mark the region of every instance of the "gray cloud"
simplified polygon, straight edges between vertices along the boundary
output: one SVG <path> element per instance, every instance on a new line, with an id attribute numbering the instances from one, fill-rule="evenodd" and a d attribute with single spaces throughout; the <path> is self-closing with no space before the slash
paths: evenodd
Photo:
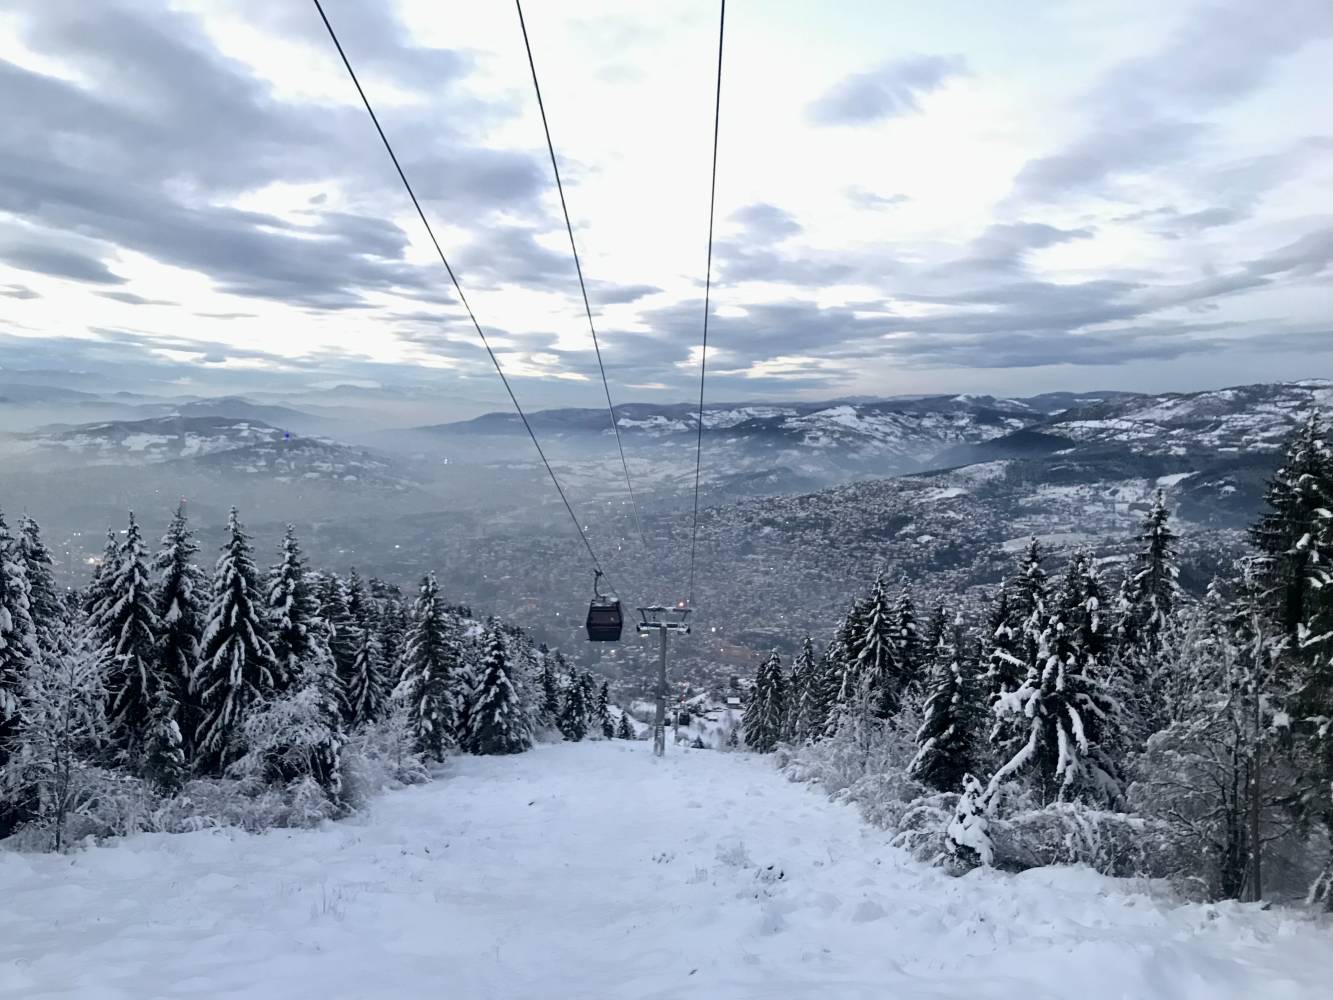
<path id="1" fill-rule="evenodd" d="M 888 62 L 873 71 L 853 74 L 836 84 L 806 108 L 806 119 L 817 125 L 856 125 L 869 123 L 920 111 L 920 97 L 941 87 L 950 79 L 966 73 L 966 65 L 961 56 L 916 55 Z"/>
<path id="2" fill-rule="evenodd" d="M 132 305 L 150 305 L 173 306 L 180 304 L 169 300 L 146 298 L 135 293 L 122 291 L 103 291 L 96 293 L 106 298 Z"/>
<path id="3" fill-rule="evenodd" d="M 846 189 L 844 193 L 849 201 L 854 205 L 864 209 L 871 210 L 891 208 L 905 203 L 911 200 L 909 196 L 899 193 L 888 195 L 882 195 L 862 187 L 854 186 Z"/>
<path id="4" fill-rule="evenodd" d="M 801 232 L 803 228 L 791 214 L 777 206 L 767 203 L 759 202 L 744 206 L 731 214 L 730 219 L 741 226 L 750 239 L 767 241 L 778 241 Z"/>
<path id="5" fill-rule="evenodd" d="M 0 261 L 20 269 L 87 283 L 106 284 L 123 284 L 126 279 L 111 272 L 102 260 L 76 251 L 55 246 L 30 244 L 10 244 L 0 249 Z"/>
<path id="6" fill-rule="evenodd" d="M 0 286 L 0 294 L 10 298 L 22 300 L 27 300 L 39 298 L 39 294 L 26 286 L 15 284 L 8 284 L 10 285 Z"/>

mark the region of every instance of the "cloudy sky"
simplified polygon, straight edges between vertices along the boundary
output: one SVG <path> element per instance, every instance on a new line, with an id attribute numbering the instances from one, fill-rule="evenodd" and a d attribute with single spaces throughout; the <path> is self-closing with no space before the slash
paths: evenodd
<path id="1" fill-rule="evenodd" d="M 1061 388 L 1183 389 L 1333 373 L 1333 347 L 1333 5 L 1326 0 L 1090 0 L 1038 3 L 733 0 L 728 9 L 709 397 L 727 399 L 957 391 L 1019 393 Z M 0 17 L 0 366 L 89 370 L 157 391 L 415 382 L 481 410 L 504 398 L 311 4 L 302 0 L 16 0 Z M 698 372 L 717 19 L 712 1 L 530 0 L 525 10 L 614 393 L 620 400 L 687 399 Z M 512 4 L 327 0 L 326 7 L 521 398 L 532 405 L 599 405 L 601 392 Z"/>

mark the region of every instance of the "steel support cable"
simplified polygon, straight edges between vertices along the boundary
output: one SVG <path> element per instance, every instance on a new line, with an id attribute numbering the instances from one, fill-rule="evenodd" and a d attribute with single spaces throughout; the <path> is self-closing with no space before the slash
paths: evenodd
<path id="1" fill-rule="evenodd" d="M 413 205 L 454 287 L 456 292 L 512 402 L 593 563 L 594 567 L 610 585 L 611 581 L 606 575 L 585 531 L 556 475 L 487 338 L 463 292 L 462 288 L 438 241 L 420 203 L 372 106 L 319 0 L 312 0 L 323 22 Z"/>
<path id="2" fill-rule="evenodd" d="M 700 373 L 696 453 L 696 472 L 694 489 L 693 516 L 687 597 L 687 606 L 693 605 L 697 540 L 704 409 L 704 397 L 711 286 L 711 264 L 713 241 L 722 77 L 726 0 L 721 0 L 720 11 L 713 142 L 711 174 L 705 295 Z"/>
<path id="3" fill-rule="evenodd" d="M 604 388 L 611 424 L 620 458 L 627 488 L 631 501 L 636 530 L 646 551 L 648 546 L 643 530 L 636 496 L 633 487 L 601 352 L 564 191 L 541 91 L 532 50 L 520 0 L 515 0 L 519 20 L 537 102 L 541 117 L 550 159 L 555 179 L 590 332 Z"/>

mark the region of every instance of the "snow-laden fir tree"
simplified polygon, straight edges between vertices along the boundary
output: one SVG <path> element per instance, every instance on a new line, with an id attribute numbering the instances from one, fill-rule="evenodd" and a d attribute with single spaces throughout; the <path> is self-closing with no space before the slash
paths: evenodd
<path id="1" fill-rule="evenodd" d="M 570 676 L 564 691 L 564 695 L 558 720 L 558 727 L 565 740 L 577 742 L 583 740 L 588 732 L 591 708 L 587 700 L 587 687 L 582 681 L 582 677 L 575 673 Z"/>
<path id="2" fill-rule="evenodd" d="M 611 719 L 610 711 L 609 688 L 608 682 L 603 681 L 598 691 L 594 714 L 594 718 L 598 725 L 604 739 L 611 739 L 614 735 L 614 726 Z"/>
<path id="3" fill-rule="evenodd" d="M 790 724 L 790 738 L 796 742 L 805 742 L 822 734 L 827 720 L 828 707 L 825 703 L 824 683 L 821 674 L 821 663 L 815 656 L 812 639 L 807 634 L 793 663 L 792 680 L 788 693 Z"/>
<path id="4" fill-rule="evenodd" d="M 196 683 L 201 703 L 201 720 L 196 736 L 197 765 L 206 773 L 218 774 L 243 753 L 239 730 L 247 714 L 274 691 L 277 664 L 268 638 L 266 604 L 249 540 L 233 506 L 228 517 L 227 539 L 215 567 Z"/>
<path id="5" fill-rule="evenodd" d="M 907 678 L 904 673 L 898 645 L 898 627 L 894 607 L 890 604 L 885 580 L 881 574 L 875 580 L 869 600 L 863 609 L 856 653 L 856 676 L 871 691 L 874 715 L 881 719 L 891 718 L 900 709 Z"/>
<path id="6" fill-rule="evenodd" d="M 347 724 L 354 727 L 380 718 L 385 712 L 390 691 L 389 677 L 378 632 L 378 609 L 354 567 L 348 577 L 346 607 L 350 625 L 350 634 L 346 635 L 351 655 L 342 678 Z"/>
<path id="7" fill-rule="evenodd" d="M 511 675 L 512 667 L 503 634 L 497 622 L 491 620 L 487 625 L 482 642 L 483 652 L 476 694 L 469 720 L 470 732 L 469 746 L 473 753 L 490 755 L 519 753 L 531 748 L 531 731 Z"/>
<path id="8" fill-rule="evenodd" d="M 962 793 L 952 818 L 945 831 L 945 856 L 952 868 L 961 873 L 980 865 L 989 866 L 993 861 L 993 847 L 989 830 L 987 791 L 975 776 L 968 774 L 964 777 Z"/>
<path id="9" fill-rule="evenodd" d="M 23 693 L 32 673 L 41 666 L 41 654 L 35 626 L 31 618 L 29 589 L 25 567 L 3 516 L 0 511 L 0 774 L 4 773 L 20 737 L 23 718 L 21 708 Z M 6 836 L 25 816 L 22 790 L 13 787 L 0 793 L 0 837 Z"/>
<path id="10" fill-rule="evenodd" d="M 1163 491 L 1159 489 L 1137 537 L 1140 547 L 1127 578 L 1132 624 L 1126 631 L 1141 648 L 1150 653 L 1157 650 L 1161 633 L 1168 625 L 1181 596 L 1179 574 L 1177 537 L 1170 524 Z"/>
<path id="11" fill-rule="evenodd" d="M 158 684 L 145 728 L 144 743 L 141 755 L 140 774 L 162 795 L 175 795 L 182 789 L 189 775 L 189 771 L 182 731 L 178 722 L 178 706 L 167 684 Z"/>
<path id="12" fill-rule="evenodd" d="M 84 592 L 83 610 L 91 618 L 108 597 L 108 588 L 111 575 L 118 562 L 120 547 L 120 543 L 114 529 L 108 527 L 103 554 L 94 564 L 93 572 L 87 588 Z"/>
<path id="13" fill-rule="evenodd" d="M 461 651 L 445 617 L 434 575 L 430 573 L 422 579 L 406 641 L 404 667 L 397 694 L 406 703 L 415 750 L 430 759 L 441 762 L 456 739 L 457 715 L 453 692 L 454 673 L 458 668 Z"/>
<path id="14" fill-rule="evenodd" d="M 41 832 L 50 848 L 59 852 L 67 845 L 70 822 L 90 804 L 97 793 L 93 764 L 106 740 L 101 655 L 87 628 L 76 622 L 54 635 L 55 647 L 43 651 L 41 668 L 31 670 L 24 676 L 21 695 L 22 733 L 13 746 L 13 755 L 0 770 L 0 824 L 4 824 L 4 802 L 22 798 L 21 817 L 28 827 Z"/>
<path id="15" fill-rule="evenodd" d="M 617 724 L 615 734 L 615 738 L 625 740 L 633 740 L 635 736 L 627 714 L 622 712 Z"/>
<path id="16" fill-rule="evenodd" d="M 1012 607 L 1011 620 L 1026 623 L 1034 614 L 1043 615 L 1047 596 L 1047 577 L 1043 565 L 1044 557 L 1038 539 L 1033 535 L 1021 556 L 1015 573 L 1008 585 L 1010 603 Z"/>
<path id="17" fill-rule="evenodd" d="M 895 647 L 903 692 L 910 688 L 914 688 L 926 682 L 924 669 L 920 630 L 915 607 L 909 588 L 904 584 L 894 606 L 893 617 Z"/>
<path id="18" fill-rule="evenodd" d="M 91 628 L 104 660 L 107 716 L 113 741 L 131 762 L 137 762 L 146 745 L 150 720 L 158 700 L 158 690 L 163 683 L 157 672 L 157 657 L 159 624 L 141 531 L 131 511 L 124 539 L 120 546 L 114 566 L 101 570 L 106 595 L 91 616 Z M 173 706 L 175 698 L 168 691 Z"/>
<path id="19" fill-rule="evenodd" d="M 407 635 L 410 625 L 410 615 L 398 585 L 384 583 L 378 580 L 371 580 L 372 592 L 377 606 L 378 618 L 377 626 L 387 687 L 391 689 L 395 687 L 402 674 Z"/>
<path id="20" fill-rule="evenodd" d="M 277 664 L 276 688 L 281 691 L 299 683 L 301 670 L 310 653 L 310 628 L 316 612 L 315 596 L 311 593 L 304 560 L 293 524 L 287 524 L 281 545 L 280 559 L 269 571 L 266 588 L 271 644 Z"/>
<path id="21" fill-rule="evenodd" d="M 152 564 L 156 579 L 154 605 L 158 623 L 157 642 L 154 659 L 154 671 L 161 684 L 168 689 L 176 707 L 176 718 L 187 760 L 193 758 L 193 738 L 200 720 L 199 700 L 193 683 L 199 663 L 199 645 L 204 623 L 204 604 L 207 586 L 203 573 L 194 561 L 198 548 L 181 501 L 164 535 Z"/>
<path id="22" fill-rule="evenodd" d="M 1308 620 L 1312 593 L 1320 589 L 1318 566 L 1328 566 L 1333 553 L 1324 547 L 1326 512 L 1333 511 L 1333 456 L 1324 435 L 1323 421 L 1315 410 L 1286 446 L 1283 463 L 1269 483 L 1265 496 L 1267 510 L 1251 530 L 1251 539 L 1260 557 L 1255 568 L 1262 599 L 1285 635 L 1295 638 Z"/>
<path id="23" fill-rule="evenodd" d="M 556 654 L 548 653 L 543 657 L 540 676 L 541 697 L 539 715 L 539 722 L 542 727 L 549 729 L 557 727 L 561 711 L 561 696 L 559 678 L 556 669 Z"/>
<path id="24" fill-rule="evenodd" d="M 991 779 L 990 791 L 1011 777 L 1022 773 L 1043 802 L 1080 798 L 1115 805 L 1123 795 L 1117 764 L 1103 740 L 1112 726 L 1116 709 L 1101 666 L 1091 652 L 1079 643 L 1075 623 L 1066 623 L 1058 610 L 1047 618 L 1044 626 L 1031 642 L 1037 647 L 1022 685 L 1015 692 L 1003 694 L 993 708 L 1002 720 L 1012 721 L 1017 745 Z M 1039 625 L 1036 614 L 1028 622 L 1029 632 Z"/>
<path id="25" fill-rule="evenodd" d="M 746 743 L 750 749 L 763 753 L 771 752 L 782 738 L 786 711 L 785 685 L 781 662 L 779 654 L 775 651 L 759 666 L 751 699 L 745 710 L 742 723 Z"/>
<path id="26" fill-rule="evenodd" d="M 17 556 L 24 565 L 30 591 L 30 614 L 42 650 L 50 650 L 56 647 L 58 634 L 66 627 L 65 607 L 54 581 L 53 572 L 53 560 L 41 534 L 40 526 L 31 516 L 24 514 L 18 519 L 15 540 Z"/>
<path id="27" fill-rule="evenodd" d="M 985 696 L 977 666 L 970 654 L 963 617 L 958 613 L 948 634 L 941 637 L 934 657 L 935 671 L 925 705 L 925 717 L 916 737 L 918 750 L 908 769 L 909 776 L 940 791 L 955 791 L 961 788 L 964 776 L 980 770 L 982 746 L 985 740 L 986 714 Z"/>
<path id="28" fill-rule="evenodd" d="M 933 659 L 940 646 L 940 640 L 946 638 L 950 625 L 950 621 L 943 604 L 937 604 L 931 611 L 922 634 L 921 644 L 924 656 L 931 661 L 933 668 Z"/>

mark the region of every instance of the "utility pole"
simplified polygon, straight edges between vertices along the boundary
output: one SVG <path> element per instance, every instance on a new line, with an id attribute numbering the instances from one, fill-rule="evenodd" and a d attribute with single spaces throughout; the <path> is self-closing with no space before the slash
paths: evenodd
<path id="1" fill-rule="evenodd" d="M 691 630 L 689 623 L 690 609 L 682 606 L 671 608 L 660 606 L 638 608 L 641 618 L 636 630 L 642 634 L 657 632 L 660 638 L 654 729 L 654 756 L 661 757 L 665 752 L 665 718 L 667 691 L 667 649 L 669 633 L 689 634 Z"/>

